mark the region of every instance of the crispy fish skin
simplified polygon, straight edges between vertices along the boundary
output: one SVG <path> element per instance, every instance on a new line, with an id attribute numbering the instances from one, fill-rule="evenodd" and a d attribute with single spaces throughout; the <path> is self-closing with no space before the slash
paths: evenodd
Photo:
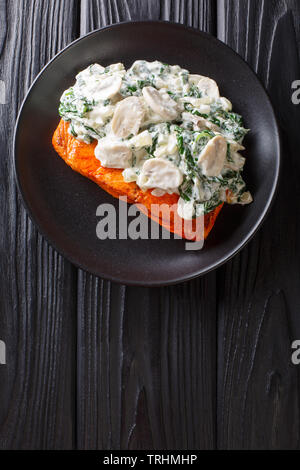
<path id="1" fill-rule="evenodd" d="M 171 232 L 189 240 L 202 240 L 203 236 L 196 231 L 196 218 L 191 221 L 186 221 L 177 215 L 176 210 L 170 212 L 170 218 L 167 210 L 160 210 L 164 205 L 165 208 L 176 207 L 179 198 L 179 194 L 166 194 L 160 197 L 152 196 L 151 189 L 144 192 L 138 187 L 135 182 L 128 183 L 124 181 L 122 174 L 123 169 L 107 168 L 101 166 L 99 160 L 95 158 L 94 151 L 97 142 L 87 144 L 74 138 L 68 131 L 69 123 L 61 119 L 54 133 L 52 141 L 53 147 L 63 160 L 75 171 L 90 179 L 111 195 L 117 198 L 126 196 L 128 202 L 136 204 L 140 210 Z M 204 240 L 208 236 L 224 203 L 222 203 L 212 211 L 205 215 L 204 218 Z"/>

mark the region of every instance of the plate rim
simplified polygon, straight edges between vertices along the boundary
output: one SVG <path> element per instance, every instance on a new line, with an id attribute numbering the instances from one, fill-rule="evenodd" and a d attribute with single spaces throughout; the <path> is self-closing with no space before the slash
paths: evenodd
<path id="1" fill-rule="evenodd" d="M 282 145 L 280 129 L 277 117 L 269 94 L 261 80 L 247 62 L 234 50 L 228 45 L 208 32 L 176 22 L 161 20 L 145 20 L 141 21 L 124 21 L 101 27 L 94 30 L 74 40 L 53 56 L 44 66 L 34 79 L 26 93 L 22 101 L 17 117 L 13 135 L 13 168 L 16 184 L 26 211 L 36 228 L 45 239 L 58 253 L 77 268 L 82 270 L 88 273 L 109 281 L 124 285 L 134 286 L 155 287 L 174 285 L 188 281 L 207 274 L 223 265 L 229 261 L 235 256 L 250 242 L 262 225 L 269 213 L 274 203 L 279 185 L 282 161 Z M 276 132 L 274 135 L 278 150 L 275 154 L 275 174 L 268 200 L 266 201 L 264 209 L 252 228 L 244 238 L 236 247 L 212 264 L 205 268 L 199 269 L 192 274 L 188 274 L 166 281 L 155 280 L 145 281 L 120 279 L 112 274 L 102 274 L 81 264 L 70 255 L 65 253 L 63 249 L 59 248 L 54 240 L 50 239 L 36 220 L 34 214 L 26 200 L 19 177 L 16 148 L 16 144 L 22 112 L 28 98 L 31 94 L 37 82 L 47 69 L 58 57 L 81 41 L 104 30 L 113 29 L 124 26 L 135 25 L 166 25 L 193 33 L 200 36 L 205 37 L 219 45 L 226 48 L 235 55 L 245 64 L 251 74 L 255 76 L 265 94 L 274 118 Z"/>

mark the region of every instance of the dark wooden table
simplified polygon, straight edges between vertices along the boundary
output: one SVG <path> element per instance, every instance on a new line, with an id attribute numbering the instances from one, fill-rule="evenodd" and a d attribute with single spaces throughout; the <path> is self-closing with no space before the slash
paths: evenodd
<path id="1" fill-rule="evenodd" d="M 0 0 L 0 78 L 5 84 L 5 104 L 0 104 L 0 250 L 0 339 L 5 341 L 7 349 L 6 365 L 0 365 L 0 449 L 143 449 L 275 449 L 300 447 L 300 367 L 291 363 L 291 341 L 300 338 L 300 229 L 299 221 L 300 185 L 300 106 L 292 103 L 292 82 L 299 80 L 300 2 L 295 0 Z M 140 19 L 171 20 L 210 32 L 235 49 L 257 73 L 270 93 L 282 129 L 283 159 L 282 177 L 277 199 L 266 222 L 248 246 L 226 265 L 203 277 L 181 285 L 163 288 L 136 288 L 113 284 L 78 270 L 53 250 L 39 234 L 28 218 L 16 189 L 14 180 L 12 146 L 14 126 L 19 106 L 29 86 L 42 67 L 61 49 L 73 40 L 96 28 L 120 21 Z"/>

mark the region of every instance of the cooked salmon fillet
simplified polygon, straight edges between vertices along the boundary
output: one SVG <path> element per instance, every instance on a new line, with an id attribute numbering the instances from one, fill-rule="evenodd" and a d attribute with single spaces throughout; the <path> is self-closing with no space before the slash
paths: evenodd
<path id="1" fill-rule="evenodd" d="M 87 144 L 75 138 L 68 132 L 69 124 L 62 119 L 59 124 L 54 133 L 52 141 L 55 150 L 72 169 L 93 181 L 108 193 L 117 198 L 126 196 L 129 203 L 136 204 L 140 210 L 171 232 L 190 240 L 200 240 L 207 237 L 212 228 L 223 205 L 223 203 L 213 210 L 204 216 L 204 230 L 201 230 L 202 234 L 197 232 L 197 220 L 185 221 L 178 215 L 176 210 L 169 212 L 163 209 L 175 207 L 179 199 L 179 195 L 174 193 L 158 197 L 151 194 L 151 189 L 145 192 L 140 189 L 135 182 L 128 183 L 124 181 L 122 174 L 123 169 L 106 168 L 101 165 L 99 160 L 95 158 L 94 151 L 96 145 L 96 141 L 90 144 Z"/>

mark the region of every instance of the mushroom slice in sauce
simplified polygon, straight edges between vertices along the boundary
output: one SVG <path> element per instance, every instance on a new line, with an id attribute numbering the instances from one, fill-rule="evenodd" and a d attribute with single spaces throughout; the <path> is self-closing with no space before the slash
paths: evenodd
<path id="1" fill-rule="evenodd" d="M 202 92 L 206 95 L 216 100 L 220 97 L 219 89 L 217 84 L 214 80 L 207 77 L 202 77 L 197 84 L 197 86 L 201 92 Z"/>
<path id="2" fill-rule="evenodd" d="M 251 193 L 249 191 L 245 191 L 238 199 L 238 196 L 230 193 L 230 191 L 227 195 L 226 199 L 227 203 L 232 204 L 238 204 L 236 203 L 243 205 L 250 204 L 253 200 Z"/>
<path id="3" fill-rule="evenodd" d="M 124 138 L 128 137 L 131 134 L 136 135 L 138 132 L 142 122 L 145 112 L 141 102 L 140 98 L 133 96 L 126 98 L 118 103 L 115 110 L 113 118 L 111 122 L 111 127 L 113 132 L 117 137 Z"/>
<path id="4" fill-rule="evenodd" d="M 227 144 L 226 140 L 223 136 L 219 135 L 214 137 L 210 140 L 202 151 L 199 157 L 198 164 L 202 169 L 203 173 L 207 176 L 218 176 L 221 172 L 225 161 L 227 149 Z"/>
<path id="5" fill-rule="evenodd" d="M 164 190 L 168 190 L 172 189 L 177 188 L 182 184 L 183 176 L 181 172 L 174 164 L 167 160 L 159 158 L 151 158 L 144 163 L 141 173 L 138 179 L 138 185 L 146 189 L 149 188 L 158 188 Z"/>
<path id="6" fill-rule="evenodd" d="M 216 99 L 220 98 L 219 88 L 218 87 L 216 82 L 212 79 L 208 77 L 196 74 L 190 74 L 189 77 L 189 82 L 195 85 L 206 95 L 211 98 Z M 231 103 L 225 98 L 223 99 L 228 102 L 225 104 Z"/>
<path id="7" fill-rule="evenodd" d="M 189 82 L 196 85 L 199 83 L 200 79 L 205 78 L 204 76 L 196 74 L 190 74 L 189 77 Z"/>
<path id="8" fill-rule="evenodd" d="M 232 104 L 227 98 L 223 97 L 222 96 L 219 100 L 219 101 L 221 104 L 222 108 L 226 111 L 232 111 Z"/>
<path id="9" fill-rule="evenodd" d="M 153 87 L 149 86 L 150 87 L 144 87 L 142 91 L 144 99 L 150 108 L 164 119 L 169 120 L 173 120 L 177 118 L 179 110 L 177 104 L 168 94 L 165 90 L 160 92 Z"/>
<path id="10" fill-rule="evenodd" d="M 103 139 L 98 141 L 98 143 L 95 149 L 95 157 L 100 161 L 102 166 L 110 168 L 129 168 L 131 165 L 132 156 L 132 152 L 130 148 L 124 144 L 116 142 L 110 141 L 106 141 Z"/>
<path id="11" fill-rule="evenodd" d="M 208 121 L 202 117 L 195 115 L 191 114 L 193 113 L 184 112 L 183 111 L 182 116 L 183 121 L 191 122 L 197 126 L 198 128 L 203 129 L 208 127 L 207 123 Z"/>
<path id="12" fill-rule="evenodd" d="M 88 92 L 99 100 L 103 100 L 112 98 L 114 96 L 118 93 L 120 89 L 122 84 L 122 80 L 120 76 L 116 75 L 112 75 L 107 77 L 100 81 L 96 82 L 96 85 L 91 87 L 88 91 L 90 91 Z"/>

